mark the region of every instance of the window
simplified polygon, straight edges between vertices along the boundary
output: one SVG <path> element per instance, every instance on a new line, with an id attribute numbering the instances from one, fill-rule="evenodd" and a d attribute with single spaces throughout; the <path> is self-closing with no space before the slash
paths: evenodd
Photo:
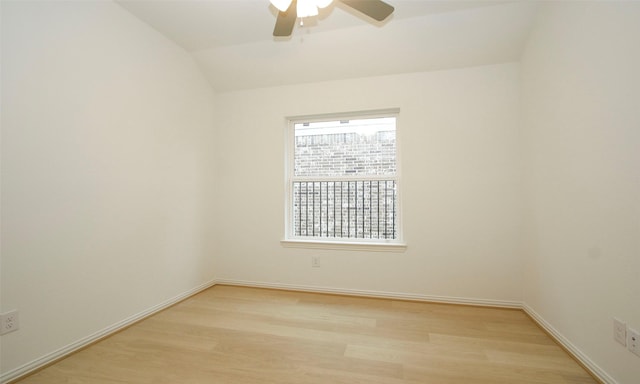
<path id="1" fill-rule="evenodd" d="M 286 240 L 319 243 L 380 244 L 399 244 L 401 240 L 400 211 L 396 131 L 397 111 L 370 115 L 343 115 L 320 118 L 295 118 L 290 120 L 288 130 Z"/>

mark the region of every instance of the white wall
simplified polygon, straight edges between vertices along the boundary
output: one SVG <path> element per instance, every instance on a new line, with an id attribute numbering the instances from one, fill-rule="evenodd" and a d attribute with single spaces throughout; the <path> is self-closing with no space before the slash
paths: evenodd
<path id="1" fill-rule="evenodd" d="M 2 2 L 2 311 L 20 309 L 21 330 L 2 336 L 2 373 L 11 370 L 181 294 L 214 278 L 206 222 L 212 194 L 207 161 L 213 123 L 213 94 L 189 55 L 111 2 Z"/>
<path id="2" fill-rule="evenodd" d="M 521 197 L 519 166 L 519 72 L 517 63 L 475 68 L 260 89 L 218 94 L 219 124 L 217 156 L 220 206 L 216 232 L 218 278 L 268 284 L 283 284 L 351 290 L 362 290 L 499 301 L 520 301 L 522 270 L 520 242 Z M 408 248 L 404 253 L 368 253 L 352 251 L 331 251 L 283 248 L 280 244 L 283 234 L 285 116 L 382 109 L 400 107 L 399 136 L 401 151 L 405 238 Z M 321 268 L 311 268 L 310 255 L 321 256 Z"/>
<path id="3" fill-rule="evenodd" d="M 640 359 L 613 341 L 612 320 L 614 316 L 627 321 L 633 328 L 640 330 L 640 29 L 640 3 L 625 2 L 558 2 L 544 7 L 523 58 L 523 95 L 528 203 L 526 223 L 525 303 L 619 383 L 637 383 L 640 377 Z"/>

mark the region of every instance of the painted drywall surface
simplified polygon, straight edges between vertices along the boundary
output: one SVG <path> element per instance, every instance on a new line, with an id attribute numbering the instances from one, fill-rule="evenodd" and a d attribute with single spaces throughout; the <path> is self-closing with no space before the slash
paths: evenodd
<path id="1" fill-rule="evenodd" d="M 222 93 L 218 94 L 219 120 L 217 159 L 218 168 L 219 216 L 224 218 L 215 229 L 219 278 L 277 284 L 286 284 L 497 300 L 520 300 L 521 261 L 520 244 L 520 184 L 518 139 L 519 77 L 518 64 L 502 64 L 468 69 L 401 75 Z M 383 109 L 400 108 L 398 131 L 401 161 L 404 234 L 408 247 L 405 253 L 387 253 L 283 248 L 279 243 L 284 235 L 284 158 L 286 116 Z M 311 268 L 311 255 L 321 256 L 321 268 Z"/>
<path id="2" fill-rule="evenodd" d="M 523 76 L 524 135 L 527 186 L 526 235 L 525 302 L 619 383 L 637 383 L 640 377 L 640 359 L 613 341 L 612 318 L 617 317 L 640 330 L 640 113 L 640 4 L 630 2 L 580 3 L 555 3 L 544 8 L 523 57 Z"/>
<path id="3" fill-rule="evenodd" d="M 210 198 L 207 179 L 208 137 L 213 125 L 213 94 L 189 55 L 114 4 L 106 2 L 2 2 L 2 310 L 20 309 L 21 330 L 2 336 L 2 373 L 13 369 L 187 291 L 214 278 L 207 246 L 207 202 Z"/>

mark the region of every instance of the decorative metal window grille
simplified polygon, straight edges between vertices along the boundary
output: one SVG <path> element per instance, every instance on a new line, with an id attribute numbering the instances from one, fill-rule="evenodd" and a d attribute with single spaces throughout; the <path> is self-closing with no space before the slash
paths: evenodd
<path id="1" fill-rule="evenodd" d="M 290 237 L 305 238 L 395 240 L 399 239 L 398 218 L 399 214 L 396 154 L 396 117 L 385 116 L 333 121 L 293 122 L 293 146 L 289 179 L 289 210 L 288 225 Z"/>
<path id="2" fill-rule="evenodd" d="M 358 180 L 356 181 L 294 181 L 293 186 L 293 231 L 295 236 L 325 237 L 336 238 L 390 239 L 397 239 L 396 217 L 397 207 L 396 180 Z"/>

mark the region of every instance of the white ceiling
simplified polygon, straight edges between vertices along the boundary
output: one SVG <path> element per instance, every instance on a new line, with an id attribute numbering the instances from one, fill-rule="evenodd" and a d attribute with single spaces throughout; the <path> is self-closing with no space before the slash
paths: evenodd
<path id="1" fill-rule="evenodd" d="M 313 20 L 305 20 L 305 27 L 295 27 L 292 38 L 286 39 L 271 37 L 277 13 L 267 0 L 174 0 L 116 0 L 122 7 L 175 42 L 193 55 L 214 89 L 222 91 L 351 78 L 484 65 L 518 60 L 536 13 L 537 3 L 530 1 L 513 2 L 477 0 L 473 1 L 385 0 L 395 7 L 394 14 L 382 23 L 378 23 L 336 1 Z"/>

